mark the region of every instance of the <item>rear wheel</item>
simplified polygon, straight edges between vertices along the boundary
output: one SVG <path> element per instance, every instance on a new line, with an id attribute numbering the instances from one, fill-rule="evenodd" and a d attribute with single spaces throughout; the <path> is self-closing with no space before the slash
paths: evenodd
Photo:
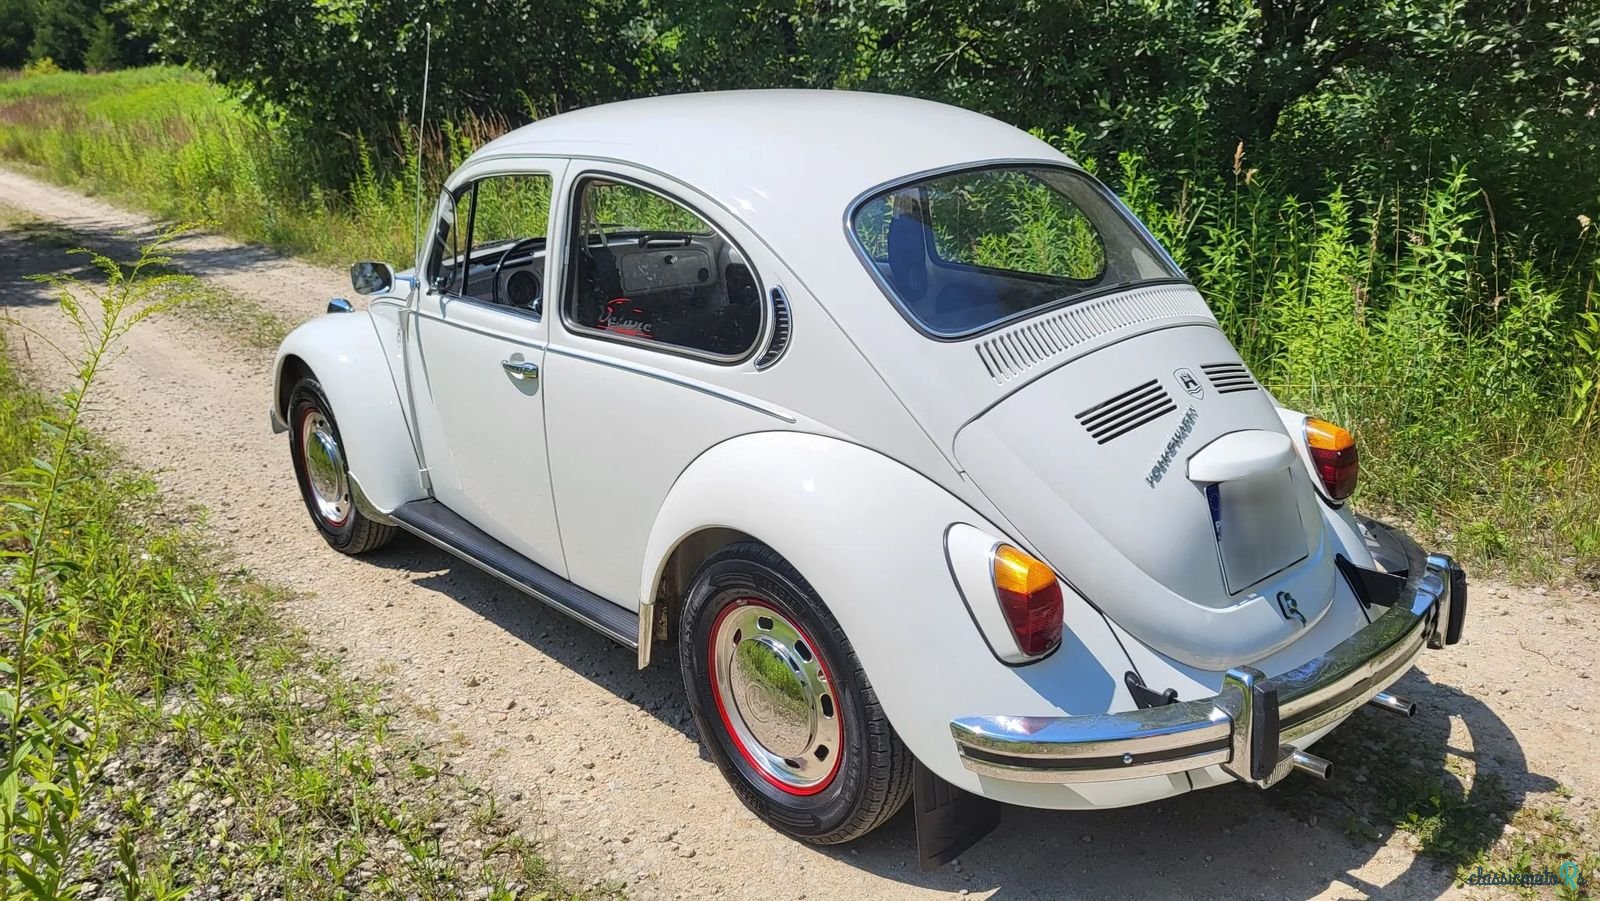
<path id="1" fill-rule="evenodd" d="M 341 552 L 354 555 L 374 550 L 388 543 L 395 533 L 395 527 L 373 521 L 362 513 L 354 502 L 354 494 L 337 425 L 330 406 L 315 379 L 308 376 L 296 384 L 291 393 L 288 419 L 290 426 L 291 452 L 298 483 L 309 513 L 319 532 L 330 545 Z"/>
<path id="2" fill-rule="evenodd" d="M 680 664 L 698 730 L 711 755 L 745 805 L 775 828 L 817 845 L 845 842 L 865 834 L 893 816 L 910 794 L 912 757 L 891 728 L 841 627 L 797 571 L 766 546 L 746 542 L 733 545 L 707 560 L 695 577 L 681 615 Z"/>

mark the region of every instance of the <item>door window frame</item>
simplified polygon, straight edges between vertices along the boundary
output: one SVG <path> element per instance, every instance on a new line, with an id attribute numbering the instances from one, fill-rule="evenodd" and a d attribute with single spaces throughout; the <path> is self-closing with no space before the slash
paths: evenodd
<path id="1" fill-rule="evenodd" d="M 696 360 L 726 367 L 734 367 L 752 361 L 770 341 L 769 331 L 773 320 L 772 301 L 753 259 L 729 231 L 700 207 L 675 193 L 636 176 L 623 174 L 611 169 L 586 165 L 568 175 L 564 198 L 559 306 L 559 318 L 565 330 L 573 336 L 646 349 L 661 354 Z M 740 255 L 755 282 L 761 318 L 750 346 L 736 355 L 722 355 L 676 344 L 647 340 L 594 328 L 575 321 L 570 314 L 569 294 L 575 288 L 572 281 L 576 268 L 570 259 L 582 242 L 582 206 L 580 194 L 587 184 L 597 179 L 631 186 L 655 195 L 694 214 Z"/>
<path id="2" fill-rule="evenodd" d="M 542 176 L 550 181 L 551 198 L 546 225 L 544 270 L 541 277 L 540 309 L 547 309 L 551 299 L 551 285 L 562 280 L 562 258 L 565 254 L 564 241 L 559 239 L 557 225 L 565 215 L 559 200 L 564 194 L 564 174 L 569 160 L 562 158 L 536 157 L 521 157 L 488 161 L 459 170 L 460 182 L 453 188 L 447 183 L 442 192 L 450 195 L 455 211 L 456 234 L 464 241 L 462 268 L 470 267 L 471 242 L 476 210 L 476 189 L 479 183 L 492 178 L 524 176 Z M 417 296 L 430 295 L 438 299 L 440 315 L 452 301 L 466 302 L 477 308 L 511 315 L 532 323 L 543 323 L 546 317 L 528 310 L 478 299 L 459 290 L 442 290 L 424 278 L 418 278 L 423 288 Z M 437 207 L 428 229 L 417 271 L 425 277 L 436 253 L 441 252 L 435 241 L 440 221 Z M 473 198 L 466 212 L 466 224 L 462 224 L 462 200 L 470 194 Z M 467 272 L 462 271 L 459 278 L 452 278 L 452 288 L 465 286 Z"/>

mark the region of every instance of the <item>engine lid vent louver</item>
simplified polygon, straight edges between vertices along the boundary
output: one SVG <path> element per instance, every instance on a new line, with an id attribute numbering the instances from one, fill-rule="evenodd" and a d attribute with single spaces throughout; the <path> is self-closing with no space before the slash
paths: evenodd
<path id="1" fill-rule="evenodd" d="M 1188 286 L 1163 285 L 1147 287 L 1084 301 L 1004 330 L 976 342 L 974 346 L 989 376 L 998 384 L 1010 383 L 1041 364 L 1067 354 L 1077 346 L 1123 328 L 1159 320 L 1186 320 L 1215 323 L 1215 319 L 1197 291 Z"/>
<path id="2" fill-rule="evenodd" d="M 1151 380 L 1080 412 L 1076 417 L 1098 444 L 1103 445 L 1165 415 L 1176 411 L 1177 407 L 1168 393 L 1156 380 Z"/>
<path id="3" fill-rule="evenodd" d="M 1202 369 L 1214 388 L 1221 394 L 1258 390 L 1257 384 L 1244 364 L 1237 362 L 1202 364 Z"/>
<path id="4" fill-rule="evenodd" d="M 781 288 L 775 287 L 771 291 L 774 321 L 770 342 L 767 348 L 757 360 L 755 364 L 756 369 L 763 370 L 775 364 L 785 351 L 790 341 L 792 330 L 792 316 L 787 298 Z"/>

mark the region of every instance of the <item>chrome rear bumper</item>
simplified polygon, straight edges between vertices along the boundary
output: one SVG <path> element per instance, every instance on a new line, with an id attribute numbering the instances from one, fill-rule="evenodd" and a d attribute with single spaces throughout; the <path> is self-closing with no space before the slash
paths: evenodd
<path id="1" fill-rule="evenodd" d="M 1410 539 L 1394 532 L 1407 557 L 1407 574 L 1397 596 L 1377 601 L 1380 614 L 1366 627 L 1321 656 L 1293 670 L 1269 678 L 1248 665 L 1227 671 L 1220 692 L 1213 697 L 1122 713 L 1058 717 L 977 716 L 952 720 L 951 729 L 966 768 L 983 776 L 1016 781 L 1064 783 L 1099 782 L 1175 773 L 1218 765 L 1237 779 L 1268 787 L 1294 769 L 1294 748 L 1287 743 L 1340 721 L 1369 700 L 1409 668 L 1424 645 L 1438 649 L 1459 639 L 1466 602 L 1465 577 L 1447 555 L 1425 555 Z"/>

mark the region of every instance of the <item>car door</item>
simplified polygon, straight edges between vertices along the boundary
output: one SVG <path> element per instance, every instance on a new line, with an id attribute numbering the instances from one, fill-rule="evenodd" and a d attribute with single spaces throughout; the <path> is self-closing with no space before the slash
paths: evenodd
<path id="1" fill-rule="evenodd" d="M 467 180 L 441 198 L 439 216 L 431 235 L 407 339 L 408 375 L 420 445 L 434 498 L 484 531 L 553 573 L 567 575 L 556 517 L 547 458 L 543 369 L 547 343 L 543 288 L 552 277 L 551 200 L 565 163 L 542 160 L 506 163 L 465 173 Z"/>
<path id="2" fill-rule="evenodd" d="M 562 233 L 565 239 L 562 289 L 548 301 L 552 332 L 546 384 L 551 468 L 570 580 L 630 610 L 639 604 L 639 572 L 655 515 L 678 476 L 706 449 L 742 433 L 792 426 L 794 419 L 751 396 L 763 376 L 761 354 L 773 330 L 771 291 L 777 288 L 781 268 L 757 239 L 692 191 L 653 173 L 619 164 L 576 162 L 563 194 Z"/>

